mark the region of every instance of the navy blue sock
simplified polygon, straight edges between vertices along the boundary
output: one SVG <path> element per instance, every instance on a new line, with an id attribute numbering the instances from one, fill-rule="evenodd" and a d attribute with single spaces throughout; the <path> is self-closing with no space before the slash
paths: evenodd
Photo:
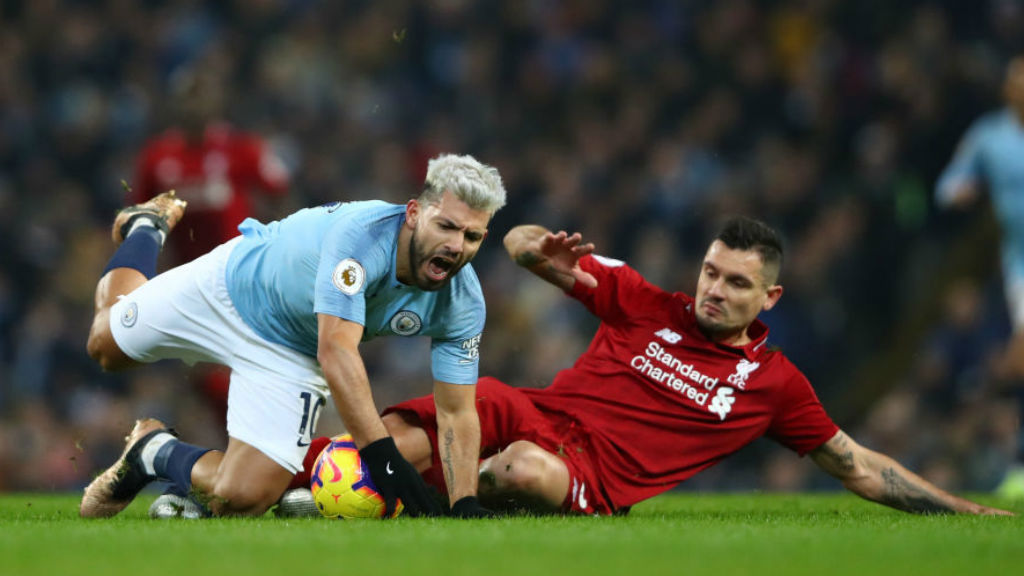
<path id="1" fill-rule="evenodd" d="M 165 494 L 170 494 L 181 497 L 186 498 L 190 497 L 189 491 L 182 488 L 176 483 L 171 482 L 167 482 L 165 488 L 162 493 Z"/>
<path id="2" fill-rule="evenodd" d="M 191 473 L 193 467 L 200 457 L 212 449 L 191 445 L 175 439 L 169 441 L 158 450 L 153 462 L 155 474 L 160 478 L 168 480 L 174 484 L 180 494 L 188 495 L 192 488 Z"/>
<path id="3" fill-rule="evenodd" d="M 129 268 L 140 271 L 148 280 L 156 275 L 157 259 L 162 246 L 160 231 L 152 226 L 140 226 L 133 230 L 118 248 L 103 271 L 101 276 L 116 268 Z"/>

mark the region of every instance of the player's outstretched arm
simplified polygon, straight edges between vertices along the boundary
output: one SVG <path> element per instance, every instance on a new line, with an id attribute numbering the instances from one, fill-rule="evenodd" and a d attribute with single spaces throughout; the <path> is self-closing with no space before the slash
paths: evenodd
<path id="1" fill-rule="evenodd" d="M 553 233 L 539 225 L 521 225 L 511 229 L 504 239 L 504 245 L 511 258 L 519 265 L 528 269 L 543 279 L 566 291 L 570 290 L 577 281 L 591 287 L 596 287 L 597 281 L 592 275 L 582 270 L 578 264 L 579 259 L 594 251 L 594 244 L 582 242 L 582 237 L 578 232 L 570 235 L 563 231 Z"/>
<path id="2" fill-rule="evenodd" d="M 860 446 L 840 430 L 832 439 L 810 453 L 814 462 L 831 475 L 840 480 L 847 489 L 865 499 L 911 513 L 930 514 L 961 513 L 995 515 L 1013 515 L 1012 512 L 984 506 L 945 492 L 902 466 L 890 457 Z"/>

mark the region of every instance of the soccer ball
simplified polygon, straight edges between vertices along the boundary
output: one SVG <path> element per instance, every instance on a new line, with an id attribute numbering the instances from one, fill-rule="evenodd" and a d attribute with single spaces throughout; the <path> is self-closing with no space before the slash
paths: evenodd
<path id="1" fill-rule="evenodd" d="M 311 475 L 311 489 L 316 506 L 323 516 L 330 518 L 354 519 L 359 518 L 382 518 L 386 510 L 385 500 L 378 492 L 350 434 L 345 434 L 331 438 L 331 442 L 323 449 L 316 462 Z M 403 505 L 399 499 L 393 517 L 397 516 L 403 511 Z"/>

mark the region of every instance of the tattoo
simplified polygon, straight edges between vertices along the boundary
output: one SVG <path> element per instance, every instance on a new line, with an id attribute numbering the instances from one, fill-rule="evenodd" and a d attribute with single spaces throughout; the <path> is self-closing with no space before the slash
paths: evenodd
<path id="1" fill-rule="evenodd" d="M 454 465 L 452 459 L 452 449 L 455 439 L 454 430 L 450 428 L 444 433 L 444 445 L 441 447 L 443 468 L 445 479 L 449 487 L 455 486 L 455 478 Z"/>
<path id="2" fill-rule="evenodd" d="M 849 447 L 849 443 L 847 437 L 841 431 L 839 435 L 836 439 L 836 446 L 830 446 L 829 443 L 824 446 L 826 455 L 831 458 L 831 462 L 839 472 L 846 473 L 852 472 L 855 468 L 853 451 Z"/>
<path id="3" fill-rule="evenodd" d="M 520 253 L 516 259 L 516 263 L 520 266 L 529 268 L 543 262 L 546 258 L 540 257 L 531 251 L 525 251 Z"/>
<path id="4" fill-rule="evenodd" d="M 883 497 L 883 503 L 904 511 L 926 514 L 941 514 L 956 512 L 947 504 L 942 502 L 919 485 L 914 484 L 900 474 L 896 469 L 889 467 L 881 471 L 885 489 L 885 493 Z"/>

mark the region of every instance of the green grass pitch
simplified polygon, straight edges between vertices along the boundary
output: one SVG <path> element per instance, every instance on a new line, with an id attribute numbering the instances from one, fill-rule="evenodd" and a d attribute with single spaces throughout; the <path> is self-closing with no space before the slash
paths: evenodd
<path id="1" fill-rule="evenodd" d="M 715 574 L 788 575 L 995 575 L 1024 574 L 1024 503 L 979 496 L 981 502 L 1017 511 L 1019 517 L 913 516 L 865 502 L 847 494 L 714 494 L 670 493 L 639 505 L 629 516 L 608 518 L 549 518 L 523 517 L 476 521 L 401 518 L 394 521 L 331 521 L 324 519 L 279 519 L 270 515 L 255 519 L 175 520 L 153 521 L 145 515 L 153 494 L 144 494 L 116 519 L 86 521 L 77 517 L 78 495 L 0 494 L 0 576 L 59 575 L 230 575 L 325 576 L 558 574 L 563 575 L 621 574 L 630 576 Z"/>

